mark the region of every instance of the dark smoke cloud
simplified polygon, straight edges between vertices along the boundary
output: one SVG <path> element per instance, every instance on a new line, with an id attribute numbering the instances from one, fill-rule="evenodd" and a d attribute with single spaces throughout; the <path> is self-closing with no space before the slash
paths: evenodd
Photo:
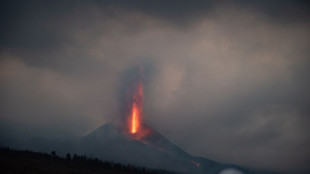
<path id="1" fill-rule="evenodd" d="M 124 120 L 126 123 L 127 114 L 130 113 L 131 105 L 133 102 L 133 97 L 137 92 L 139 83 L 142 83 L 142 71 L 140 67 L 139 69 L 139 65 L 136 65 L 122 73 L 121 78 L 120 76 L 121 82 L 119 85 L 121 89 L 117 90 L 117 95 L 119 99 L 121 114 L 120 112 L 121 119 L 124 123 Z M 116 118 L 114 119 L 118 119 L 120 118 Z"/>
<path id="2" fill-rule="evenodd" d="M 309 4 L 305 1 L 197 1 L 193 2 L 181 1 L 57 1 L 50 2 L 34 1 L 1 1 L 0 51 L 1 143 L 5 143 L 7 138 L 16 139 L 35 137 L 66 138 L 72 136 L 82 136 L 121 115 L 121 97 L 134 74 L 130 69 L 141 62 L 144 69 L 144 87 L 145 91 L 144 116 L 146 123 L 189 152 L 223 162 L 234 163 L 257 168 L 266 168 L 296 173 L 309 171 L 308 161 L 310 156 L 309 117 L 310 110 L 309 51 Z"/>

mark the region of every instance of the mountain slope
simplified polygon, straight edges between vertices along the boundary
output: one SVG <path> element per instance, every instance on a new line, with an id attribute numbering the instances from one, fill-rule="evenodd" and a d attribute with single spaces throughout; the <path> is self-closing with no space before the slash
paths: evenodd
<path id="1" fill-rule="evenodd" d="M 164 169 L 171 170 L 179 172 L 184 172 L 197 171 L 201 170 L 197 166 L 191 163 L 191 156 L 187 153 L 181 149 L 171 143 L 165 138 L 156 132 L 152 130 L 149 136 L 143 137 L 139 140 L 133 138 L 128 135 L 116 126 L 112 124 L 106 124 L 83 138 L 78 144 L 77 150 L 84 154 L 96 157 L 107 160 L 111 160 L 116 161 L 123 163 L 129 163 L 148 167 Z"/>
<path id="2" fill-rule="evenodd" d="M 256 172 L 234 165 L 227 165 L 219 163 L 215 161 L 200 157 L 196 157 L 192 156 L 174 144 L 154 130 L 148 127 L 144 127 L 148 133 L 138 138 L 133 137 L 111 123 L 102 126 L 88 135 L 82 138 L 79 143 L 76 150 L 81 153 L 106 160 L 111 160 L 123 163 L 127 163 L 154 168 L 169 170 L 184 173 L 201 173 L 216 174 L 225 169 L 231 168 L 246 174 L 253 174 Z"/>

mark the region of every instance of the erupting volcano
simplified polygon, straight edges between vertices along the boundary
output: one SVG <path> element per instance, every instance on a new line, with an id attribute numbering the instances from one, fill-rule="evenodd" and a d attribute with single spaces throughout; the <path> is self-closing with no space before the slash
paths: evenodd
<path id="1" fill-rule="evenodd" d="M 121 113 L 119 122 L 114 122 L 103 125 L 83 138 L 76 148 L 79 153 L 85 154 L 103 159 L 117 161 L 126 164 L 128 163 L 158 169 L 162 169 L 172 171 L 177 173 L 198 174 L 219 174 L 222 170 L 232 168 L 239 171 L 244 174 L 258 174 L 256 173 L 235 165 L 230 165 L 222 164 L 206 158 L 193 156 L 188 153 L 171 142 L 155 130 L 144 123 L 143 118 L 143 107 L 144 97 L 142 71 L 141 67 L 135 67 L 125 73 L 120 95 L 121 97 Z"/>

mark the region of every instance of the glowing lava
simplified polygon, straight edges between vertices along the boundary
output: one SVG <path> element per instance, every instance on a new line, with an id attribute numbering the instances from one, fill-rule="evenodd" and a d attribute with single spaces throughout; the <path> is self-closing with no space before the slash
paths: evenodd
<path id="1" fill-rule="evenodd" d="M 193 160 L 190 161 L 197 167 L 200 167 L 200 163 L 197 162 Z"/>
<path id="2" fill-rule="evenodd" d="M 138 131 L 139 127 L 139 119 L 138 117 L 139 113 L 136 103 L 133 103 L 132 110 L 131 126 L 131 128 L 130 132 L 132 133 L 136 133 Z"/>
<path id="3" fill-rule="evenodd" d="M 129 118 L 129 129 L 131 134 L 136 134 L 141 128 L 142 117 L 143 99 L 143 86 L 141 81 L 139 81 L 134 92 L 132 100 L 131 111 Z"/>

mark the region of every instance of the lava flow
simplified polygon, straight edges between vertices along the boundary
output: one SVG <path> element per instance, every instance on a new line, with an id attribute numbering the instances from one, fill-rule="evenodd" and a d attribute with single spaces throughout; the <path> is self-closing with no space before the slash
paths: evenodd
<path id="1" fill-rule="evenodd" d="M 135 134 L 139 132 L 141 128 L 142 117 L 143 101 L 143 86 L 141 81 L 139 81 L 133 94 L 132 103 L 129 118 L 129 131 L 131 134 Z"/>

